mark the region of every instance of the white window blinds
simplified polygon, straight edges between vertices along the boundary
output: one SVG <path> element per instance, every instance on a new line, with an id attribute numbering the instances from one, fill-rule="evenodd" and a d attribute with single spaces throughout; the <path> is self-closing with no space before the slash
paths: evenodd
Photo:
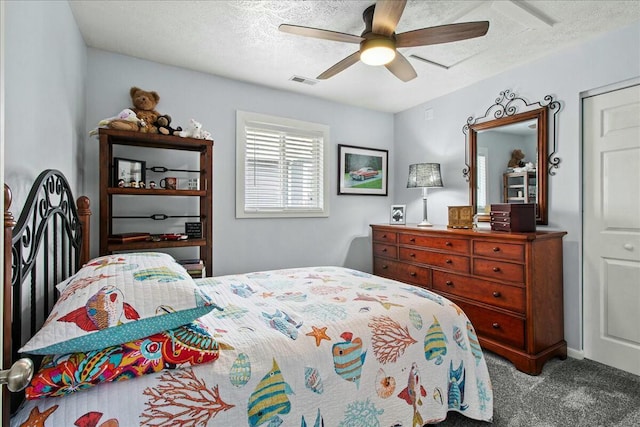
<path id="1" fill-rule="evenodd" d="M 237 184 L 237 197 L 242 206 L 237 205 L 236 217 L 303 216 L 327 216 L 326 171 L 326 157 L 327 131 L 325 126 L 295 121 L 288 119 L 239 112 L 238 119 L 238 156 L 243 157 L 237 161 L 239 168 L 237 179 L 242 182 L 242 187 Z"/>
<path id="2" fill-rule="evenodd" d="M 488 153 L 487 148 L 483 147 L 478 147 L 477 166 L 477 199 L 476 203 L 478 212 L 485 212 L 487 204 L 487 165 Z"/>

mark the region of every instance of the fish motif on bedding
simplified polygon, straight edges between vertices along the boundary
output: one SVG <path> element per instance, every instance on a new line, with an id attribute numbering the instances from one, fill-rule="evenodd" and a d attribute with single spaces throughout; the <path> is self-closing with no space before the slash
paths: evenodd
<path id="1" fill-rule="evenodd" d="M 262 312 L 262 316 L 270 327 L 278 331 L 287 336 L 293 340 L 297 339 L 298 334 L 298 330 L 302 325 L 302 323 L 294 321 L 287 313 L 277 310 L 273 315 L 268 313 Z"/>
<path id="2" fill-rule="evenodd" d="M 35 404 L 42 411 L 56 403 L 63 406 L 49 416 L 47 425 L 66 425 L 90 411 L 103 412 L 98 424 L 114 418 L 122 423 L 146 425 L 191 425 L 267 427 L 315 427 L 392 426 L 417 427 L 442 421 L 451 410 L 471 419 L 491 421 L 493 412 L 493 390 L 478 338 L 467 316 L 447 299 L 415 286 L 339 267 L 314 267 L 269 271 L 196 280 L 197 289 L 224 307 L 224 311 L 213 310 L 199 318 L 217 342 L 219 357 L 213 363 L 181 366 L 138 377 L 133 380 L 113 382 L 55 399 L 29 400 L 10 427 L 17 427 L 26 420 Z M 155 342 L 139 346 L 151 363 L 160 346 Z M 112 282 L 99 282 L 95 289 Z M 126 395 L 126 404 L 120 403 Z"/>
<path id="3" fill-rule="evenodd" d="M 318 369 L 310 367 L 305 367 L 305 384 L 306 388 L 312 391 L 317 394 L 322 394 L 324 390 L 323 382 Z"/>
<path id="4" fill-rule="evenodd" d="M 126 264 L 126 259 L 121 257 L 106 256 L 96 259 L 92 262 L 86 264 L 86 266 L 92 266 L 96 267 L 95 270 L 98 270 L 107 267 L 111 265 L 122 265 Z"/>
<path id="5" fill-rule="evenodd" d="M 247 298 L 251 297 L 255 292 L 248 284 L 244 283 L 239 283 L 241 284 L 231 284 L 230 286 L 233 293 L 240 296 L 240 297 Z"/>
<path id="6" fill-rule="evenodd" d="M 453 328 L 453 337 L 454 341 L 462 350 L 466 351 L 468 349 L 467 348 L 462 331 L 458 326 L 454 325 Z"/>
<path id="7" fill-rule="evenodd" d="M 406 401 L 413 409 L 413 427 L 422 427 L 423 423 L 423 420 L 417 408 L 419 406 L 423 406 L 422 397 L 428 396 L 426 391 L 421 383 L 421 379 L 418 368 L 416 363 L 414 361 L 410 369 L 406 388 L 401 391 L 398 397 Z"/>
<path id="8" fill-rule="evenodd" d="M 251 395 L 249 399 L 248 408 L 248 419 L 250 427 L 256 427 L 261 425 L 267 421 L 269 426 L 282 424 L 282 420 L 279 415 L 289 413 L 291 409 L 291 403 L 287 396 L 293 394 L 291 387 L 285 380 L 274 357 L 272 368 L 260 381 Z"/>
<path id="9" fill-rule="evenodd" d="M 467 333 L 471 350 L 471 351 L 476 361 L 476 365 L 478 365 L 483 356 L 481 347 L 474 329 L 471 323 L 468 320 L 466 323 Z"/>
<path id="10" fill-rule="evenodd" d="M 367 294 L 357 293 L 357 297 L 353 301 L 361 301 L 376 302 L 378 303 L 387 310 L 391 309 L 393 307 L 402 307 L 402 305 L 385 301 L 387 297 L 377 297 L 371 296 Z"/>
<path id="11" fill-rule="evenodd" d="M 460 361 L 458 368 L 454 369 L 453 366 L 453 361 L 450 361 L 448 391 L 448 405 L 449 409 L 454 409 L 463 411 L 467 409 L 468 405 L 464 403 L 465 391 L 465 373 L 464 362 Z"/>
<path id="12" fill-rule="evenodd" d="M 423 289 L 418 287 L 414 287 L 408 288 L 404 287 L 403 290 L 407 291 L 417 296 L 428 299 L 440 305 L 444 305 L 442 297 L 429 291 Z"/>
<path id="13" fill-rule="evenodd" d="M 251 377 L 251 366 L 250 361 L 248 355 L 244 353 L 240 353 L 233 363 L 229 374 L 229 378 L 232 385 L 236 387 L 241 387 L 247 384 Z"/>
<path id="14" fill-rule="evenodd" d="M 318 408 L 317 413 L 313 427 L 324 427 L 324 422 L 320 412 L 320 408 L 319 410 Z M 301 421 L 301 427 L 309 427 L 306 422 L 304 415 L 303 414 Z"/>
<path id="15" fill-rule="evenodd" d="M 345 332 L 339 336 L 346 341 L 334 344 L 332 349 L 335 372 L 346 380 L 355 383 L 357 388 L 359 388 L 362 369 L 366 356 L 366 351 L 362 351 L 363 343 L 361 337 L 353 338 L 352 332 Z"/>
<path id="16" fill-rule="evenodd" d="M 138 281 L 142 281 L 153 280 L 157 281 L 161 283 L 171 282 L 179 280 L 185 280 L 184 276 L 166 267 L 162 266 L 163 267 L 158 267 L 145 269 L 134 273 L 133 278 Z"/>
<path id="17" fill-rule="evenodd" d="M 426 360 L 435 360 L 435 364 L 438 365 L 442 364 L 443 358 L 447 353 L 447 339 L 441 328 L 440 324 L 435 316 L 433 316 L 434 321 L 428 330 L 424 340 L 424 351 Z"/>
<path id="18" fill-rule="evenodd" d="M 99 281 L 108 279 L 115 276 L 101 274 L 91 277 L 83 278 L 73 281 L 69 285 L 64 288 L 64 292 L 60 295 L 59 301 L 64 301 L 73 296 L 76 292 L 89 286 L 94 283 Z M 58 290 L 62 291 L 61 289 Z"/>
<path id="19" fill-rule="evenodd" d="M 74 323 L 80 328 L 86 331 L 95 331 L 105 329 L 122 323 L 121 320 L 122 316 L 130 320 L 136 320 L 140 317 L 136 310 L 130 305 L 124 301 L 124 296 L 121 290 L 111 284 L 103 287 L 95 294 L 90 297 L 85 306 L 72 311 L 57 320 L 57 321 Z"/>
<path id="20" fill-rule="evenodd" d="M 78 427 L 119 427 L 119 421 L 114 418 L 109 419 L 101 423 L 100 421 L 104 414 L 101 412 L 96 411 L 92 411 L 85 414 L 79 418 L 73 424 Z"/>
<path id="21" fill-rule="evenodd" d="M 409 312 L 409 317 L 411 322 L 415 329 L 420 330 L 422 329 L 423 325 L 423 321 L 421 316 L 416 310 L 412 308 Z"/>

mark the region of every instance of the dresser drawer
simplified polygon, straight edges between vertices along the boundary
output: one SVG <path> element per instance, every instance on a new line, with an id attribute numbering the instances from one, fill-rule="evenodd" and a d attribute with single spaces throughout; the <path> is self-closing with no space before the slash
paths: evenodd
<path id="1" fill-rule="evenodd" d="M 519 244 L 485 241 L 476 241 L 473 242 L 473 254 L 477 256 L 484 256 L 496 259 L 511 260 L 524 262 L 525 254 L 525 247 L 523 244 Z"/>
<path id="2" fill-rule="evenodd" d="M 386 257 L 388 258 L 397 259 L 398 255 L 397 247 L 391 244 L 373 243 L 373 252 L 374 256 Z"/>
<path id="3" fill-rule="evenodd" d="M 502 343 L 508 344 L 521 349 L 525 348 L 525 322 L 523 318 L 514 315 L 510 315 L 486 308 L 462 302 L 456 299 L 452 300 L 463 310 L 470 320 L 478 336 L 493 339 Z"/>
<path id="4" fill-rule="evenodd" d="M 524 283 L 525 273 L 524 265 L 503 262 L 485 259 L 476 258 L 473 262 L 473 274 L 479 276 L 522 284 Z"/>
<path id="5" fill-rule="evenodd" d="M 432 287 L 435 292 L 439 291 L 463 297 L 494 306 L 514 311 L 521 313 L 525 313 L 525 297 L 524 288 L 520 287 L 506 285 L 478 279 L 471 277 L 458 275 L 439 271 L 433 271 L 432 282 Z"/>
<path id="6" fill-rule="evenodd" d="M 470 262 L 468 257 L 443 253 L 401 247 L 399 250 L 399 259 L 404 261 L 415 262 L 445 269 L 452 271 L 466 273 L 470 272 Z"/>
<path id="7" fill-rule="evenodd" d="M 372 235 L 373 239 L 373 241 L 389 243 L 396 243 L 397 241 L 397 234 L 396 232 L 392 232 L 379 230 L 374 230 Z"/>
<path id="8" fill-rule="evenodd" d="M 404 263 L 399 262 L 377 257 L 374 257 L 374 274 L 392 279 L 425 287 L 429 287 L 429 269 Z"/>
<path id="9" fill-rule="evenodd" d="M 470 250 L 470 241 L 462 239 L 448 238 L 435 237 L 402 233 L 399 236 L 399 243 L 401 244 L 418 246 L 427 248 L 431 248 L 459 254 L 469 254 Z"/>

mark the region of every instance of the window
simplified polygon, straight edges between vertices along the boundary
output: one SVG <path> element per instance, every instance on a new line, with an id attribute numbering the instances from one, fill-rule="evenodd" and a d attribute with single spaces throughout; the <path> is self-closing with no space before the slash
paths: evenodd
<path id="1" fill-rule="evenodd" d="M 484 147 L 478 147 L 477 164 L 477 197 L 476 204 L 478 213 L 486 212 L 487 204 L 487 176 L 488 148 Z"/>
<path id="2" fill-rule="evenodd" d="M 297 217 L 325 217 L 329 215 L 328 202 L 328 161 L 329 127 L 324 125 L 254 113 L 237 111 L 236 146 L 236 218 Z"/>

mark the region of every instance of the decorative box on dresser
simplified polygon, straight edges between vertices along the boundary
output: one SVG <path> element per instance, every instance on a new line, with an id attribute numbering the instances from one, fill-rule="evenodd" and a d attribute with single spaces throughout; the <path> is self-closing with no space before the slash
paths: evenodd
<path id="1" fill-rule="evenodd" d="M 389 225 L 372 225 L 374 274 L 423 287 L 446 297 L 460 307 L 471 320 L 482 347 L 510 360 L 518 370 L 534 375 L 539 374 L 545 362 L 552 357 L 566 358 L 567 351 L 564 339 L 563 298 L 563 264 L 562 239 L 566 232 L 542 231 L 527 233 L 513 233 L 485 230 L 448 229 L 444 227 L 428 227 Z"/>

